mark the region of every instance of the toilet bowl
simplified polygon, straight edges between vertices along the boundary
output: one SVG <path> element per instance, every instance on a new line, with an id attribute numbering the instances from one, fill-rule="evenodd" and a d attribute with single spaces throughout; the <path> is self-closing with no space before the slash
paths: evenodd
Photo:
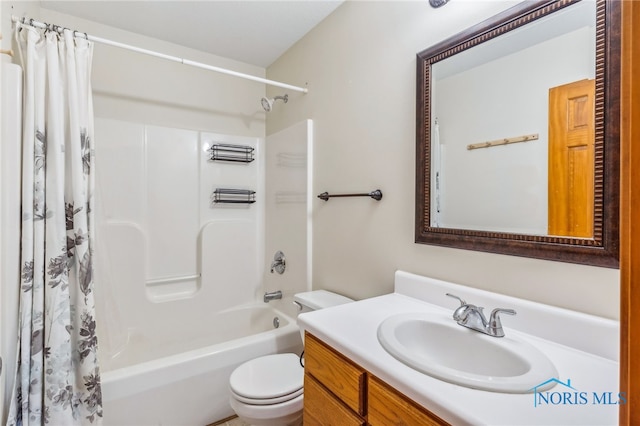
<path id="1" fill-rule="evenodd" d="M 235 369 L 232 373 L 229 381 L 230 397 L 230 405 L 239 418 L 255 426 L 293 426 L 302 424 L 304 369 L 297 354 L 285 353 L 259 357 L 244 363 Z M 294 300 L 299 309 L 299 313 L 309 312 L 315 310 L 347 303 L 353 300 L 337 294 L 322 290 L 318 290 L 294 295 Z"/>
<path id="2" fill-rule="evenodd" d="M 231 375 L 229 385 L 231 394 L 230 403 L 232 408 L 240 418 L 253 425 L 294 425 L 301 424 L 303 398 L 303 384 L 304 370 L 299 361 L 297 354 L 286 353 L 260 357 L 249 361 L 236 368 Z"/>

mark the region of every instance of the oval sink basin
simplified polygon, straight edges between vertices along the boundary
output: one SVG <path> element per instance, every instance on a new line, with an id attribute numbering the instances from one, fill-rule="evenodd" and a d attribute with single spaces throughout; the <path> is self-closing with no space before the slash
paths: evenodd
<path id="1" fill-rule="evenodd" d="M 525 393 L 534 392 L 534 388 L 539 392 L 552 388 L 555 382 L 548 379 L 557 378 L 557 369 L 545 355 L 529 343 L 509 336 L 499 338 L 486 335 L 459 325 L 452 319 L 441 315 L 425 313 L 410 313 L 392 316 L 383 321 L 378 328 L 378 339 L 384 349 L 401 362 L 414 369 L 441 380 L 471 388 L 504 393 Z"/>

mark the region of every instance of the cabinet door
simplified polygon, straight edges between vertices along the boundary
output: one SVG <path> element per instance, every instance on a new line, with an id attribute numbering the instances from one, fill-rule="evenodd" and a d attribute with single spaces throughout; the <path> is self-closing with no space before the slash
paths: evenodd
<path id="1" fill-rule="evenodd" d="M 368 421 L 371 426 L 406 425 L 407 426 L 443 426 L 448 424 L 388 385 L 372 375 L 369 375 L 368 386 Z"/>
<path id="2" fill-rule="evenodd" d="M 330 425 L 341 426 L 365 426 L 364 420 L 358 416 L 337 399 L 309 374 L 305 374 L 304 391 L 304 401 L 303 420 L 305 426 L 326 426 Z"/>
<path id="3" fill-rule="evenodd" d="M 311 375 L 355 412 L 363 416 L 367 414 L 364 399 L 366 393 L 365 386 L 366 376 L 364 370 L 312 335 L 307 333 L 305 337 L 305 372 Z"/>

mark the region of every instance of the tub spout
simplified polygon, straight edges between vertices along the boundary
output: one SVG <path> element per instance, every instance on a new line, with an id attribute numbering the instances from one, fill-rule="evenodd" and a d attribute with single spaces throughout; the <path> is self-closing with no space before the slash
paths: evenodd
<path id="1" fill-rule="evenodd" d="M 279 289 L 278 291 L 270 292 L 266 292 L 264 295 L 263 301 L 266 303 L 267 303 L 272 300 L 281 299 L 282 299 L 282 293 Z"/>

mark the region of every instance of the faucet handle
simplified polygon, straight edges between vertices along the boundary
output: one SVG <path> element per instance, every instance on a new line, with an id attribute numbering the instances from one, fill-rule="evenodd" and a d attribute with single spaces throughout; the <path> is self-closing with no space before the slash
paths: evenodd
<path id="1" fill-rule="evenodd" d="M 448 293 L 445 295 L 456 299 L 460 302 L 460 306 L 454 310 L 453 315 L 453 319 L 460 324 L 464 324 L 467 322 L 469 314 L 473 311 L 477 312 L 481 318 L 484 323 L 486 321 L 482 312 L 483 307 L 478 307 L 469 304 L 463 299 L 458 296 Z"/>
<path id="2" fill-rule="evenodd" d="M 446 293 L 446 297 L 447 296 L 457 299 L 460 303 L 460 307 L 461 306 L 467 305 L 466 301 L 458 296 L 454 295 L 450 293 Z"/>
<path id="3" fill-rule="evenodd" d="M 286 266 L 286 262 L 284 253 L 281 251 L 277 251 L 274 256 L 273 262 L 271 264 L 270 272 L 272 273 L 277 272 L 278 274 L 282 274 L 285 272 Z"/>
<path id="4" fill-rule="evenodd" d="M 489 321 L 489 327 L 495 337 L 503 337 L 504 333 L 501 322 L 500 317 L 500 313 L 503 313 L 511 315 L 516 315 L 516 311 L 512 309 L 497 308 L 492 310 Z"/>

